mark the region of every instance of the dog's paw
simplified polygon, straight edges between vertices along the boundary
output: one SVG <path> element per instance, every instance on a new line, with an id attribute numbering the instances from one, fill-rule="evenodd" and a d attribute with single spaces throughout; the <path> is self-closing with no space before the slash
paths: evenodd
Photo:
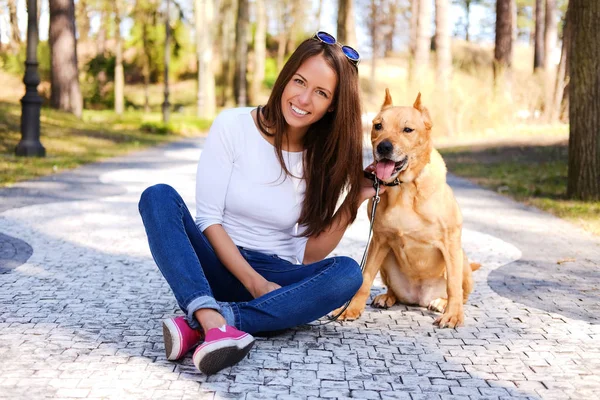
<path id="1" fill-rule="evenodd" d="M 442 313 L 444 313 L 448 302 L 447 299 L 442 298 L 438 298 L 433 300 L 429 303 L 429 304 L 427 308 L 432 311 L 436 311 Z"/>
<path id="2" fill-rule="evenodd" d="M 373 299 L 372 306 L 379 308 L 383 308 L 386 309 L 394 305 L 397 301 L 396 297 L 392 294 L 388 292 L 384 294 L 378 295 Z"/>
<path id="3" fill-rule="evenodd" d="M 353 308 L 352 304 L 336 319 L 341 320 L 345 320 L 350 321 L 358 319 L 361 315 L 364 308 L 354 307 Z M 338 314 L 343 308 L 344 307 L 342 307 L 332 312 L 332 316 L 334 316 Z"/>
<path id="4" fill-rule="evenodd" d="M 439 326 L 441 328 L 450 328 L 452 329 L 457 327 L 463 325 L 464 321 L 464 314 L 461 308 L 460 310 L 448 310 L 440 316 L 435 320 L 434 324 Z"/>

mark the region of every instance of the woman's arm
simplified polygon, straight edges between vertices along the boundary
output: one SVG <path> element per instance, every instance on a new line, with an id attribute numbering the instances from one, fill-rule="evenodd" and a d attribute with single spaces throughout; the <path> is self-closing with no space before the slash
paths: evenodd
<path id="1" fill-rule="evenodd" d="M 342 204 L 336 213 L 330 226 L 324 231 L 318 235 L 309 237 L 306 246 L 303 260 L 303 264 L 307 264 L 319 261 L 323 259 L 334 250 L 341 240 L 344 233 L 350 222 L 350 205 L 346 199 Z M 359 206 L 367 199 L 375 196 L 375 191 L 373 187 L 373 182 L 363 177 L 360 195 L 360 201 Z M 368 166 L 365 170 L 368 172 L 374 171 L 374 164 Z M 385 186 L 381 186 L 379 192 L 381 194 L 385 192 Z"/>
<path id="2" fill-rule="evenodd" d="M 322 260 L 338 245 L 350 221 L 350 206 L 346 200 L 337 211 L 331 224 L 328 228 L 318 235 L 309 237 L 306 246 L 303 261 L 304 264 L 308 264 Z"/>
<path id="3" fill-rule="evenodd" d="M 255 299 L 273 290 L 281 287 L 275 283 L 268 281 L 254 270 L 244 258 L 223 227 L 219 223 L 208 227 L 203 232 L 211 244 L 218 258 L 223 264 L 246 288 Z"/>

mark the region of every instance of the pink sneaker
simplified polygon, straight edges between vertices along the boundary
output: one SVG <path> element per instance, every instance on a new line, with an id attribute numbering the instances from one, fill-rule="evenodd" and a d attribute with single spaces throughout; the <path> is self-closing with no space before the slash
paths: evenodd
<path id="1" fill-rule="evenodd" d="M 172 318 L 163 319 L 163 333 L 165 350 L 167 359 L 172 361 L 180 358 L 186 354 L 190 349 L 200 342 L 203 336 L 201 332 L 190 327 L 183 316 Z"/>
<path id="2" fill-rule="evenodd" d="M 238 330 L 230 326 L 222 326 L 224 327 L 210 329 L 206 334 L 205 342 L 195 350 L 193 357 L 193 361 L 196 367 L 202 372 L 207 375 L 214 374 L 223 369 L 233 365 L 242 360 L 248 354 L 254 343 L 254 338 L 249 334 Z"/>

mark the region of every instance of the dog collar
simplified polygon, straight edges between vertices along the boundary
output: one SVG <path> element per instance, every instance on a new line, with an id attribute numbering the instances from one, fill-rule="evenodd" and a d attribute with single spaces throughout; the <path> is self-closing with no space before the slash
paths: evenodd
<path id="1" fill-rule="evenodd" d="M 364 176 L 369 179 L 373 181 L 377 180 L 379 184 L 380 185 L 390 187 L 396 186 L 402 183 L 397 176 L 396 179 L 390 183 L 385 182 L 376 177 L 375 173 L 371 173 L 364 171 Z"/>

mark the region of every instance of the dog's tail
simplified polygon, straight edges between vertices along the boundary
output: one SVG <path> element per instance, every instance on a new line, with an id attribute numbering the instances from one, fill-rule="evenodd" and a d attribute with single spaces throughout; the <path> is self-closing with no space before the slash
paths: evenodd
<path id="1" fill-rule="evenodd" d="M 472 262 L 470 264 L 472 272 L 473 271 L 474 271 L 478 270 L 481 266 L 481 264 L 480 263 Z"/>

